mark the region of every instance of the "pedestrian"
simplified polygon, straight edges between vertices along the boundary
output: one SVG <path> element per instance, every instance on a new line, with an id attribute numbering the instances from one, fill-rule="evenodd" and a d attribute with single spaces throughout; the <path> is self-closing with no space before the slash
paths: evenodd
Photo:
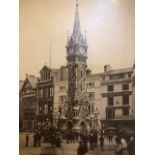
<path id="1" fill-rule="evenodd" d="M 135 143 L 134 136 L 131 136 L 130 139 L 130 143 L 129 141 L 128 147 L 129 155 L 135 155 Z"/>
<path id="2" fill-rule="evenodd" d="M 90 149 L 91 150 L 93 150 L 93 133 L 91 132 L 89 137 Z"/>
<path id="3" fill-rule="evenodd" d="M 122 149 L 122 154 L 125 155 L 129 155 L 129 152 L 127 146 L 128 146 L 127 143 L 126 139 L 122 137 L 121 139 Z"/>
<path id="4" fill-rule="evenodd" d="M 100 140 L 100 145 L 103 152 L 104 149 L 104 135 L 101 135 Z"/>
<path id="5" fill-rule="evenodd" d="M 40 143 L 41 141 L 41 133 L 39 131 L 37 134 L 37 144 L 40 148 L 41 145 Z"/>
<path id="6" fill-rule="evenodd" d="M 94 144 L 96 148 L 97 146 L 98 140 L 98 136 L 96 131 L 94 134 Z"/>
<path id="7" fill-rule="evenodd" d="M 68 133 L 66 132 L 65 136 L 66 140 L 66 143 L 69 143 L 68 137 Z"/>
<path id="8" fill-rule="evenodd" d="M 77 132 L 75 135 L 76 142 L 78 142 L 78 140 L 79 134 Z"/>
<path id="9" fill-rule="evenodd" d="M 28 147 L 29 143 L 29 135 L 27 134 L 25 138 L 25 147 Z"/>
<path id="10" fill-rule="evenodd" d="M 78 151 L 77 149 L 77 155 L 85 155 L 85 154 L 87 151 L 86 146 L 85 148 L 85 144 L 84 146 L 81 140 L 79 143 Z"/>
<path id="11" fill-rule="evenodd" d="M 117 146 L 117 147 L 115 151 L 116 155 L 123 155 L 123 146 L 122 146 L 120 137 L 116 137 L 115 139 Z"/>
<path id="12" fill-rule="evenodd" d="M 59 135 L 56 139 L 56 146 L 60 148 L 61 146 L 61 141 Z"/>
<path id="13" fill-rule="evenodd" d="M 36 147 L 37 145 L 37 135 L 35 131 L 33 138 L 33 146 Z"/>
<path id="14" fill-rule="evenodd" d="M 109 143 L 112 143 L 112 140 L 113 136 L 111 131 L 109 131 L 108 140 L 109 138 Z"/>
<path id="15" fill-rule="evenodd" d="M 83 144 L 86 148 L 86 151 L 88 151 L 88 138 L 86 134 L 84 134 L 83 140 Z"/>

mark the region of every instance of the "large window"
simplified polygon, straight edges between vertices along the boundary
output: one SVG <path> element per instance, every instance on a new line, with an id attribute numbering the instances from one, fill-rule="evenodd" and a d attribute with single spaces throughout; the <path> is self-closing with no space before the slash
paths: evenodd
<path id="1" fill-rule="evenodd" d="M 65 91 L 65 86 L 60 86 L 59 89 L 60 93 L 61 92 Z"/>
<path id="2" fill-rule="evenodd" d="M 94 88 L 95 85 L 94 82 L 91 82 L 87 83 L 87 88 Z"/>
<path id="3" fill-rule="evenodd" d="M 113 85 L 108 85 L 107 88 L 108 91 L 113 91 L 114 88 Z"/>
<path id="4" fill-rule="evenodd" d="M 114 119 L 114 113 L 112 109 L 107 109 L 106 113 L 107 112 L 106 114 L 107 118 L 107 120 L 112 119 Z"/>
<path id="5" fill-rule="evenodd" d="M 64 103 L 66 99 L 66 96 L 64 95 L 60 96 L 59 97 L 59 101 L 60 103 Z"/>
<path id="6" fill-rule="evenodd" d="M 94 100 L 95 98 L 95 93 L 93 92 L 89 92 L 89 98 L 90 100 Z"/>
<path id="7" fill-rule="evenodd" d="M 129 114 L 129 109 L 128 108 L 124 108 L 123 110 L 123 114 L 124 116 L 128 116 Z"/>
<path id="8" fill-rule="evenodd" d="M 62 103 L 63 103 L 63 96 L 59 96 L 59 102 Z"/>
<path id="9" fill-rule="evenodd" d="M 114 100 L 113 97 L 108 97 L 108 105 L 113 105 L 114 104 Z"/>
<path id="10" fill-rule="evenodd" d="M 123 103 L 124 105 L 128 105 L 129 103 L 129 95 L 124 95 L 123 98 Z"/>
<path id="11" fill-rule="evenodd" d="M 123 90 L 129 90 L 129 84 L 123 84 L 122 86 Z"/>

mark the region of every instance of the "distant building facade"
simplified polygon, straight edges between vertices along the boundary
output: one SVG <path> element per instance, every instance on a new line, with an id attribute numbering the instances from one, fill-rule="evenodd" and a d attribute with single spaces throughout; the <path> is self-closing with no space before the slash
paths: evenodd
<path id="1" fill-rule="evenodd" d="M 103 126 L 119 126 L 119 124 L 124 126 L 128 126 L 133 125 L 134 120 L 135 106 L 135 90 L 134 78 L 135 80 L 134 68 L 130 68 L 118 69 L 113 70 L 110 65 L 106 65 L 103 73 L 93 74 L 92 75 L 91 70 L 87 69 L 86 72 L 86 76 L 81 80 L 81 84 L 80 88 L 86 99 L 89 103 L 87 110 L 86 110 L 90 116 L 86 118 L 89 122 L 90 128 L 99 129 Z M 22 131 L 33 130 L 35 125 L 47 123 L 51 123 L 55 126 L 59 128 L 63 128 L 63 122 L 67 117 L 66 111 L 68 98 L 68 71 L 67 67 L 63 66 L 58 69 L 51 69 L 44 65 L 40 72 L 40 79 L 30 75 L 26 77 L 25 81 L 20 82 L 20 127 Z"/>
<path id="2" fill-rule="evenodd" d="M 61 66 L 60 69 L 55 70 L 54 75 L 55 75 L 54 86 L 55 86 L 54 89 L 54 125 L 59 128 L 63 128 L 62 127 L 63 122 L 62 122 L 61 118 L 64 117 L 65 114 L 63 113 L 64 111 L 65 106 L 68 92 L 68 70 L 66 66 Z"/>
<path id="3" fill-rule="evenodd" d="M 23 80 L 20 80 L 19 85 L 19 131 L 22 132 L 23 131 L 23 127 L 24 113 L 23 100 L 23 99 L 21 90 L 24 82 Z"/>
<path id="4" fill-rule="evenodd" d="M 105 114 L 102 120 L 102 126 L 124 126 L 129 127 L 133 126 L 133 114 L 134 116 L 133 109 L 134 109 L 133 102 L 133 97 L 132 76 L 133 68 L 129 68 L 113 70 L 112 69 L 110 65 L 106 65 L 105 68 L 103 78 L 102 86 L 101 88 L 103 92 L 102 91 L 103 102 L 105 106 L 104 112 Z"/>
<path id="5" fill-rule="evenodd" d="M 54 99 L 54 92 L 53 77 L 52 70 L 48 67 L 46 65 L 41 69 L 40 74 L 40 76 L 39 80 L 37 84 L 37 108 L 36 115 L 37 125 L 41 127 L 43 127 L 51 125 L 53 122 L 53 117 Z"/>
<path id="6" fill-rule="evenodd" d="M 21 121 L 22 123 L 22 131 L 26 131 L 27 133 L 27 131 L 31 132 L 34 131 L 36 124 L 36 116 L 37 100 L 37 86 L 38 78 L 37 78 L 33 75 L 28 75 L 27 73 L 26 78 L 24 82 L 20 91 L 20 96 L 21 100 L 19 101 L 22 101 L 22 106 L 21 113 L 23 113 L 23 116 Z"/>

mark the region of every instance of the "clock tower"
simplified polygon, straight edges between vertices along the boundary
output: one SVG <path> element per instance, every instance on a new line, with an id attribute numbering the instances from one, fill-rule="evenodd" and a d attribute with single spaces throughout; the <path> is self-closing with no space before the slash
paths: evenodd
<path id="1" fill-rule="evenodd" d="M 73 31 L 70 37 L 67 42 L 66 49 L 67 55 L 66 60 L 67 58 L 68 76 L 68 100 L 67 111 L 68 109 L 67 118 L 68 122 L 71 124 L 72 124 L 73 129 L 76 125 L 77 128 L 77 124 L 80 118 L 79 117 L 79 112 L 78 110 L 76 111 L 75 109 L 80 109 L 80 107 L 79 107 L 82 101 L 81 101 L 80 97 L 82 90 L 82 79 L 86 76 L 86 72 L 87 64 L 86 65 L 87 57 L 87 50 L 88 48 L 86 38 L 84 38 L 82 33 L 81 32 L 80 22 L 79 18 L 78 3 L 76 3 L 76 7 L 74 23 Z M 74 121 L 75 116 L 77 119 L 75 120 Z"/>
<path id="2" fill-rule="evenodd" d="M 72 34 L 67 43 L 66 49 L 67 51 L 67 60 L 68 64 L 75 63 L 79 64 L 80 63 L 86 63 L 87 57 L 87 47 L 88 49 L 86 39 L 85 37 L 85 40 L 81 32 L 80 22 L 79 18 L 78 3 L 76 5 L 76 9 L 75 16 L 74 25 Z"/>

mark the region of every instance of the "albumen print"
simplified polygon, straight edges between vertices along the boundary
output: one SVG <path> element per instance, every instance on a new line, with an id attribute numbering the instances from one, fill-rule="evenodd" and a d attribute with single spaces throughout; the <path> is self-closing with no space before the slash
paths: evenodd
<path id="1" fill-rule="evenodd" d="M 135 38 L 135 0 L 19 0 L 19 13 L 20 41 L 19 45 L 20 57 L 19 103 L 19 154 L 22 155 L 135 155 Z"/>

